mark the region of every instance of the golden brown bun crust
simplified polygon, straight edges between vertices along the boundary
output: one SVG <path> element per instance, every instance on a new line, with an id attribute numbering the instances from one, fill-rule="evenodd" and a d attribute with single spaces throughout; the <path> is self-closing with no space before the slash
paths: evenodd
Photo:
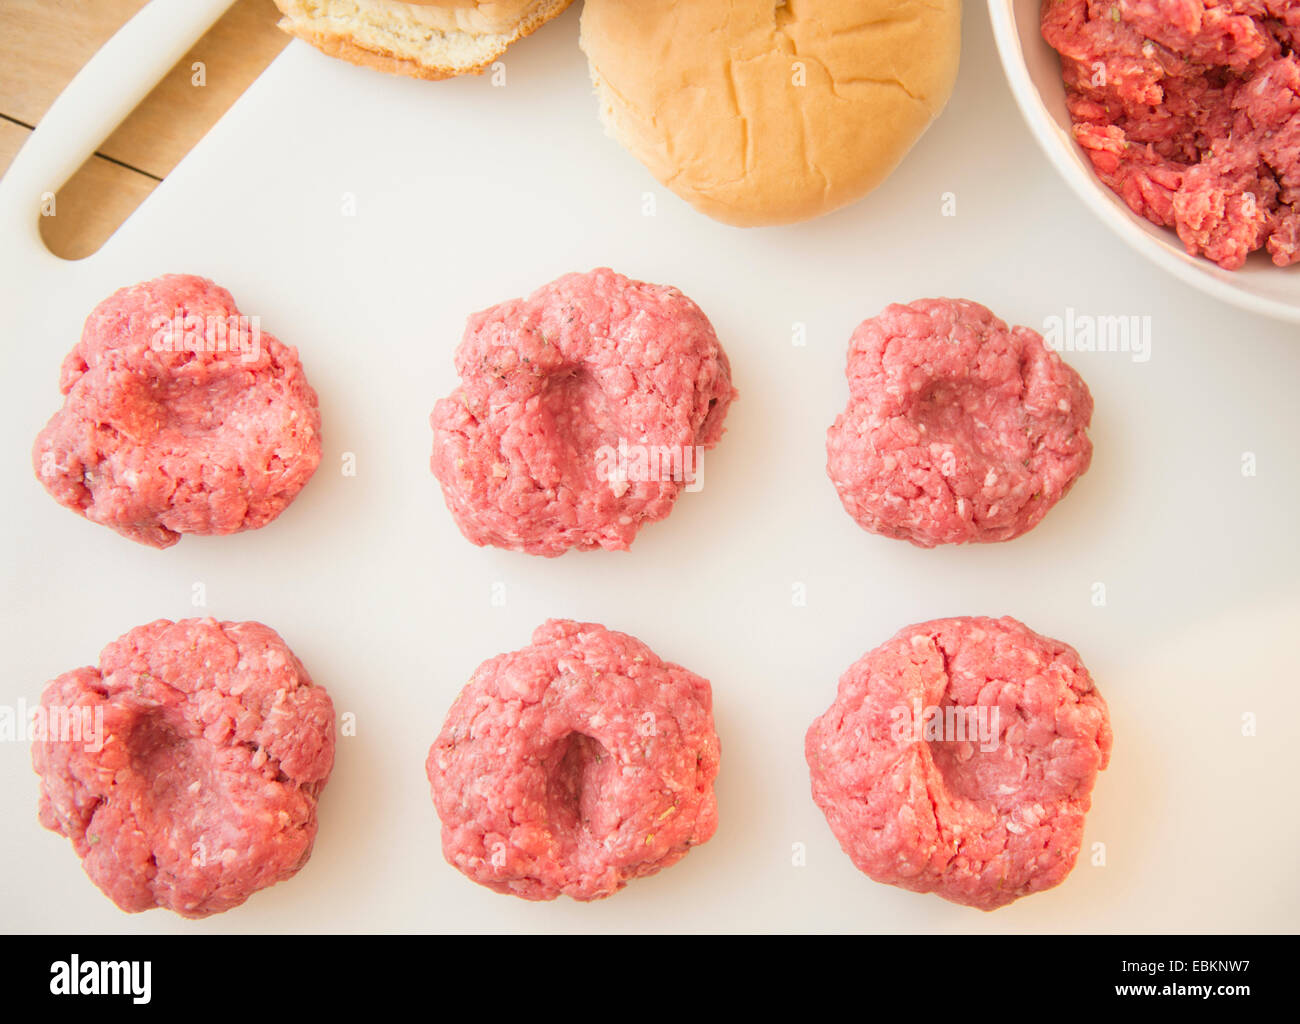
<path id="1" fill-rule="evenodd" d="M 430 80 L 442 80 L 464 74 L 482 74 L 491 61 L 463 70 L 452 70 L 435 66 L 427 66 L 413 59 L 408 59 L 378 48 L 364 48 L 343 37 L 290 29 L 282 19 L 279 27 L 330 56 L 341 59 L 355 65 L 383 72 Z"/>
<path id="2" fill-rule="evenodd" d="M 512 0 L 477 4 L 472 0 L 358 0 L 340 4 L 307 0 L 274 0 L 283 15 L 278 27 L 329 55 L 373 70 L 436 81 L 467 74 L 483 74 L 501 55 L 507 47 L 563 12 L 573 0 Z M 446 17 L 427 17 L 429 44 L 424 46 L 398 32 L 385 32 L 387 13 L 404 8 L 440 15 L 445 8 Z M 346 20 L 337 15 L 336 8 L 357 8 L 358 15 Z M 486 19 L 473 18 L 476 6 L 487 11 Z M 487 20 L 491 25 L 475 24 Z"/>
<path id="3" fill-rule="evenodd" d="M 661 183 L 713 218 L 740 226 L 789 223 L 820 215 L 856 200 L 883 181 L 945 105 L 955 81 L 960 49 L 960 0 L 707 0 L 585 0 L 580 36 L 600 98 L 606 129 L 640 159 Z"/>

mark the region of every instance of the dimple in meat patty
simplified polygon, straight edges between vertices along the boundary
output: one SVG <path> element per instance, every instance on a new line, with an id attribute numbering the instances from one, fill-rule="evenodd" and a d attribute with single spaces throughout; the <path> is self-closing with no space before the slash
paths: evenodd
<path id="1" fill-rule="evenodd" d="M 640 641 L 596 624 L 552 619 L 536 629 L 529 647 L 485 661 L 458 697 L 427 757 L 427 771 L 441 826 L 444 858 L 473 880 L 496 891 L 532 900 L 548 900 L 564 894 L 581 901 L 608 897 L 632 879 L 656 873 L 714 835 L 718 817 L 713 785 L 719 766 L 719 744 L 712 721 L 710 683 L 680 666 L 662 660 Z"/>
<path id="2" fill-rule="evenodd" d="M 258 623 L 192 619 L 174 622 L 162 620 L 133 629 L 103 650 L 98 667 L 76 669 L 50 682 L 41 700 L 48 726 L 32 747 L 33 765 L 41 780 L 39 817 L 44 826 L 69 838 L 91 880 L 125 912 L 163 907 L 194 919 L 237 907 L 256 891 L 292 877 L 308 860 L 317 830 L 317 799 L 332 769 L 335 739 L 332 701 L 273 630 Z M 53 724 L 71 721 L 70 713 L 83 723 L 79 731 Z"/>
<path id="3" fill-rule="evenodd" d="M 827 470 L 846 510 L 866 530 L 926 547 L 950 543 L 1005 541 L 1034 527 L 1089 466 L 1093 447 L 1086 433 L 1094 406 L 1083 380 L 1028 327 L 1009 327 L 982 305 L 967 300 L 923 299 L 906 305 L 894 304 L 860 324 L 850 340 L 847 366 L 850 400 L 827 434 Z"/>
<path id="4" fill-rule="evenodd" d="M 728 360 L 705 313 L 677 289 L 630 280 L 606 268 L 583 274 L 569 274 L 541 288 L 527 298 L 506 302 L 470 317 L 455 359 L 461 386 L 436 404 L 431 417 L 434 439 L 431 466 L 458 527 L 471 542 L 554 557 L 571 548 L 625 550 L 643 525 L 667 516 L 687 482 L 686 473 L 700 452 L 719 442 L 728 406 L 735 396 Z M 601 455 L 623 446 L 653 454 L 658 473 L 611 475 Z"/>
<path id="5" fill-rule="evenodd" d="M 66 400 L 34 442 L 33 465 L 42 484 L 59 503 L 140 543 L 160 548 L 175 544 L 183 534 L 226 534 L 267 525 L 282 512 L 314 473 L 322 454 L 317 396 L 307 382 L 295 350 L 260 331 L 259 320 L 241 316 L 229 292 L 204 279 L 187 275 L 167 275 L 118 291 L 91 311 L 80 341 L 63 361 L 60 386 Z"/>
<path id="6" fill-rule="evenodd" d="M 1060 883 L 1074 867 L 1096 776 L 1108 763 L 1112 742 L 1108 708 L 1074 649 L 1037 634 L 1012 618 L 949 618 L 908 627 L 854 664 L 841 678 L 835 702 L 807 731 L 806 748 L 814 798 L 853 864 L 875 880 L 989 911 Z M 930 709 L 935 709 L 953 724 L 931 729 Z"/>
<path id="7" fill-rule="evenodd" d="M 1300 4 L 1292 0 L 1044 0 L 1041 12 L 1042 35 L 1060 54 L 1074 134 L 1100 178 L 1135 212 L 1156 224 L 1174 228 L 1189 254 L 1201 254 L 1228 270 L 1240 268 L 1250 253 L 1265 248 L 1276 265 L 1289 266 L 1300 256 L 1300 62 L 1295 49 L 1300 36 Z"/>

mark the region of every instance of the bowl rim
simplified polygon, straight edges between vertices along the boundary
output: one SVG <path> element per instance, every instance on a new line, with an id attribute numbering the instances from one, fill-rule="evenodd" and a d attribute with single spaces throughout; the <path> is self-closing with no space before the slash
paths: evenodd
<path id="1" fill-rule="evenodd" d="M 1049 112 L 1029 72 L 1020 41 L 1015 10 L 1016 0 L 987 0 L 995 41 L 1006 78 L 1020 110 L 1038 144 L 1058 172 L 1090 210 L 1133 248 L 1166 271 L 1199 290 L 1240 308 L 1293 323 L 1300 323 L 1300 301 L 1294 304 L 1252 293 L 1235 284 L 1221 279 L 1208 269 L 1203 259 L 1168 249 L 1149 234 L 1132 211 L 1111 201 L 1109 190 L 1094 174 L 1065 151 L 1058 138 L 1059 126 Z M 1300 266 L 1295 271 L 1300 281 Z"/>

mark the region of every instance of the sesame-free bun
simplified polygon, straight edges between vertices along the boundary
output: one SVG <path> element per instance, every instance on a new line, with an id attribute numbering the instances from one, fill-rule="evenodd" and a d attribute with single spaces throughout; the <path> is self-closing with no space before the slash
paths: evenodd
<path id="1" fill-rule="evenodd" d="M 483 73 L 515 40 L 527 35 L 564 10 L 572 0 L 408 0 L 274 0 L 283 15 L 279 27 L 328 54 L 362 66 L 425 79 L 443 79 L 459 75 Z"/>
<path id="2" fill-rule="evenodd" d="M 662 184 L 714 219 L 741 226 L 788 223 L 815 217 L 854 201 L 881 183 L 945 105 L 954 84 L 960 51 L 960 0 L 586 0 L 581 21 L 581 45 L 588 58 L 606 130 L 632 152 Z"/>

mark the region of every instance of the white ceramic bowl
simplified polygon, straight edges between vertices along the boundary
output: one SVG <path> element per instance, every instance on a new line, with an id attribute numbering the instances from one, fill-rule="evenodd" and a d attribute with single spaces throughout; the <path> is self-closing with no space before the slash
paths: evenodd
<path id="1" fill-rule="evenodd" d="M 1277 268 L 1263 251 L 1253 254 L 1242 269 L 1230 272 L 1201 257 L 1188 257 L 1173 230 L 1160 227 L 1132 213 L 1119 197 L 1101 183 L 1071 133 L 1058 57 L 1039 32 L 1040 0 L 989 0 L 989 9 L 996 42 L 1010 87 L 1031 130 L 1053 164 L 1089 208 L 1137 251 L 1199 290 L 1245 309 L 1300 324 L 1300 266 Z"/>

